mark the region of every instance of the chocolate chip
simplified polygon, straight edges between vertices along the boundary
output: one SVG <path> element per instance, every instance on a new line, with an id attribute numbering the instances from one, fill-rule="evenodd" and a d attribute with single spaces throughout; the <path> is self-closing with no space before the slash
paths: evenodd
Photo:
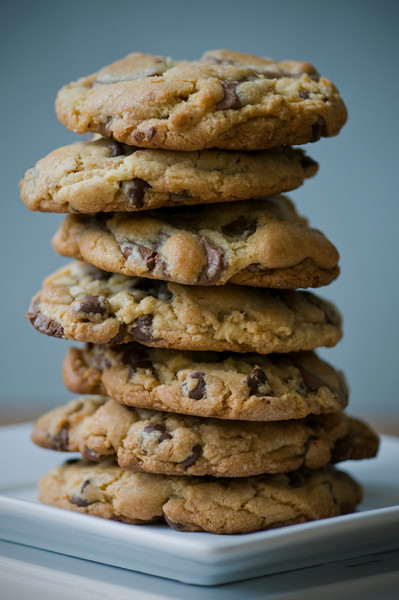
<path id="1" fill-rule="evenodd" d="M 122 360 L 123 364 L 128 365 L 129 369 L 128 374 L 130 379 L 132 379 L 137 371 L 141 369 L 143 370 L 150 371 L 156 377 L 156 372 L 153 363 L 144 356 L 144 352 L 141 353 L 141 357 L 137 352 L 131 351 L 125 351 L 122 355 Z"/>
<path id="2" fill-rule="evenodd" d="M 202 271 L 198 278 L 197 283 L 204 285 L 212 284 L 218 281 L 224 269 L 224 255 L 222 249 L 215 244 L 207 240 L 202 240 L 207 256 L 207 264 Z"/>
<path id="3" fill-rule="evenodd" d="M 148 270 L 151 271 L 154 269 L 157 263 L 157 257 L 159 256 L 157 252 L 141 245 L 139 245 L 138 248 L 139 253 L 141 257 L 144 261 Z"/>
<path id="4" fill-rule="evenodd" d="M 111 137 L 112 133 L 112 128 L 113 118 L 109 117 L 106 123 L 98 123 L 96 127 L 96 131 L 97 131 L 102 135 L 105 137 Z"/>
<path id="5" fill-rule="evenodd" d="M 128 197 L 133 206 L 137 208 L 142 208 L 144 204 L 143 202 L 145 191 L 151 187 L 150 183 L 138 178 L 134 178 L 129 181 L 125 181 L 121 183 L 121 189 L 123 194 Z"/>
<path id="6" fill-rule="evenodd" d="M 120 156 L 125 154 L 122 144 L 116 141 L 117 140 L 112 140 L 110 143 L 110 152 L 109 156 L 112 157 Z"/>
<path id="7" fill-rule="evenodd" d="M 186 378 L 183 384 L 182 388 L 184 393 L 190 398 L 196 400 L 200 400 L 204 397 L 206 389 L 205 374 L 206 373 L 198 371 L 189 374 Z"/>
<path id="8" fill-rule="evenodd" d="M 157 131 L 155 127 L 150 127 L 145 131 L 146 140 L 149 141 L 155 136 L 156 132 Z"/>
<path id="9" fill-rule="evenodd" d="M 169 433 L 167 432 L 166 427 L 164 424 L 154 424 L 152 423 L 144 427 L 143 432 L 150 434 L 156 432 L 161 433 L 161 434 L 158 438 L 158 443 L 162 443 L 163 441 L 168 439 L 172 439 L 173 436 Z"/>
<path id="10" fill-rule="evenodd" d="M 225 235 L 232 236 L 239 236 L 247 232 L 249 233 L 249 237 L 255 233 L 257 227 L 257 223 L 255 219 L 251 219 L 245 216 L 241 216 L 233 221 L 227 224 L 222 226 L 222 231 Z"/>
<path id="11" fill-rule="evenodd" d="M 312 304 L 324 312 L 327 323 L 337 327 L 340 325 L 340 317 L 338 313 L 330 304 L 314 295 L 309 292 L 302 292 L 303 295 L 305 295 L 307 300 Z"/>
<path id="12" fill-rule="evenodd" d="M 186 531 L 188 530 L 186 525 L 175 522 L 168 518 L 166 514 L 164 514 L 164 519 L 168 526 L 175 530 L 180 531 Z"/>
<path id="13" fill-rule="evenodd" d="M 71 503 L 81 507 L 84 507 L 88 506 L 93 503 L 93 502 L 88 499 L 81 496 L 83 493 L 86 487 L 90 484 L 90 479 L 86 479 L 82 484 L 79 492 L 73 494 L 70 498 Z"/>
<path id="14" fill-rule="evenodd" d="M 108 300 L 103 296 L 99 296 L 91 295 L 81 299 L 76 299 L 72 307 L 72 311 L 74 314 L 93 315 L 100 315 L 108 318 L 109 312 L 109 304 Z"/>
<path id="15" fill-rule="evenodd" d="M 96 451 L 85 446 L 82 452 L 83 457 L 88 460 L 98 462 L 102 461 L 106 459 L 111 455 L 107 454 L 100 454 Z"/>
<path id="16" fill-rule="evenodd" d="M 310 142 L 315 142 L 319 140 L 321 136 L 325 135 L 326 131 L 325 121 L 323 117 L 319 116 L 317 120 L 312 126 L 312 133 L 311 137 Z"/>
<path id="17" fill-rule="evenodd" d="M 172 293 L 169 289 L 166 283 L 161 282 L 159 285 L 158 292 L 158 299 L 159 299 L 166 302 L 172 299 L 173 298 L 173 294 Z"/>
<path id="18" fill-rule="evenodd" d="M 139 244 L 127 242 L 121 243 L 121 250 L 125 258 L 129 258 L 132 254 L 134 249 L 135 249 L 145 264 L 147 268 L 150 272 L 157 266 L 163 263 L 163 259 L 156 251 Z"/>
<path id="19" fill-rule="evenodd" d="M 49 436 L 49 440 L 51 449 L 58 451 L 68 451 L 69 445 L 69 440 L 68 427 L 63 427 L 58 434 Z"/>
<path id="20" fill-rule="evenodd" d="M 220 81 L 222 86 L 225 94 L 223 99 L 216 105 L 216 109 L 219 110 L 238 109 L 242 107 L 241 102 L 236 92 L 237 87 L 239 86 L 241 82 L 235 81 Z"/>
<path id="21" fill-rule="evenodd" d="M 63 328 L 60 324 L 53 320 L 46 317 L 39 311 L 35 314 L 28 313 L 26 315 L 29 319 L 32 325 L 40 332 L 46 335 L 58 338 L 64 338 L 64 332 Z"/>
<path id="22" fill-rule="evenodd" d="M 327 103 L 329 100 L 329 98 L 325 95 L 324 94 L 322 99 L 324 103 Z"/>
<path id="23" fill-rule="evenodd" d="M 201 455 L 202 449 L 200 444 L 198 444 L 193 447 L 192 452 L 188 457 L 179 463 L 177 463 L 185 469 L 193 465 L 198 459 Z"/>
<path id="24" fill-rule="evenodd" d="M 142 143 L 143 141 L 148 142 L 155 136 L 157 131 L 155 127 L 151 126 L 146 131 L 142 131 L 138 130 L 133 133 L 134 138 L 138 144 Z"/>
<path id="25" fill-rule="evenodd" d="M 111 275 L 112 277 L 112 273 L 107 272 L 97 268 L 91 273 L 91 278 L 94 280 L 99 280 L 104 281 L 108 280 Z"/>
<path id="26" fill-rule="evenodd" d="M 153 341 L 153 316 L 149 314 L 138 317 L 132 324 L 129 329 L 132 336 L 135 340 L 142 341 Z"/>
<path id="27" fill-rule="evenodd" d="M 133 134 L 133 136 L 137 143 L 138 143 L 142 142 L 145 137 L 145 133 L 141 131 L 135 131 Z"/>
<path id="28" fill-rule="evenodd" d="M 301 90 L 299 94 L 302 99 L 308 99 L 310 96 L 310 92 L 306 90 Z"/>
<path id="29" fill-rule="evenodd" d="M 299 369 L 302 379 L 304 385 L 307 391 L 312 392 L 317 392 L 321 386 L 328 387 L 330 386 L 316 374 L 308 370 L 300 364 L 294 365 Z"/>
<path id="30" fill-rule="evenodd" d="M 108 345 L 125 343 L 126 341 L 128 330 L 127 326 L 123 324 L 121 324 L 119 328 L 119 330 L 116 336 L 110 340 L 109 339 Z"/>
<path id="31" fill-rule="evenodd" d="M 250 374 L 246 379 L 246 383 L 248 386 L 252 395 L 261 396 L 274 396 L 274 394 L 267 377 L 264 371 L 260 367 L 255 367 Z"/>

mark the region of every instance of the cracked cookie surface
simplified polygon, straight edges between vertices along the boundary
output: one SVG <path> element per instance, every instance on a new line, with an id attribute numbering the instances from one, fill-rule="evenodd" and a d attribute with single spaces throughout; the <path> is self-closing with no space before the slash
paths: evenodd
<path id="1" fill-rule="evenodd" d="M 41 291 L 33 298 L 27 316 L 35 328 L 47 335 L 78 341 L 97 343 L 122 343 L 137 341 L 147 346 L 191 350 L 206 350 L 267 353 L 310 350 L 322 345 L 334 346 L 342 336 L 340 315 L 332 304 L 308 292 L 285 290 L 276 291 L 228 285 L 217 287 L 184 286 L 177 284 L 107 273 L 85 263 L 73 262 L 47 277 Z"/>
<path id="2" fill-rule="evenodd" d="M 204 417 L 256 421 L 273 421 L 304 418 L 308 415 L 336 412 L 346 407 L 348 400 L 348 389 L 343 374 L 324 362 L 313 352 L 300 352 L 287 355 L 238 354 L 202 352 L 187 352 L 150 348 L 137 344 L 110 346 L 90 344 L 83 348 L 69 348 L 63 364 L 64 383 L 69 390 L 79 394 L 106 394 L 125 405 Z"/>
<path id="3" fill-rule="evenodd" d="M 175 62 L 169 58 L 135 52 L 91 75 L 63 87 L 57 95 L 56 112 L 60 122 L 77 133 L 96 132 L 133 146 L 191 151 L 214 147 L 237 150 L 256 150 L 285 145 L 302 144 L 338 134 L 348 115 L 334 83 L 320 76 L 310 63 L 294 61 L 279 61 L 226 50 L 214 50 L 205 53 L 200 60 Z"/>
<path id="4" fill-rule="evenodd" d="M 292 202 L 285 196 L 223 204 L 159 210 L 140 214 L 117 213 L 108 215 L 67 215 L 53 239 L 54 249 L 62 255 L 84 261 L 109 272 L 121 273 L 128 276 L 142 276 L 160 280 L 167 280 L 186 285 L 222 285 L 228 282 L 259 287 L 280 288 L 303 288 L 327 285 L 339 275 L 338 252 L 334 246 L 319 230 L 310 228 L 306 219 L 298 215 Z"/>
<path id="5" fill-rule="evenodd" d="M 361 486 L 348 475 L 331 467 L 318 470 L 300 470 L 293 473 L 234 479 L 218 479 L 198 477 L 170 476 L 134 472 L 121 468 L 113 462 L 95 464 L 84 461 L 70 461 L 43 476 L 39 484 L 40 502 L 89 515 L 135 524 L 142 524 L 165 520 L 169 526 L 180 531 L 206 531 L 219 534 L 234 534 L 251 532 L 332 517 L 351 512 L 362 499 Z"/>
<path id="6" fill-rule="evenodd" d="M 27 171 L 20 183 L 22 199 L 29 209 L 47 212 L 69 212 L 92 213 L 116 211 L 124 212 L 147 210 L 161 207 L 235 201 L 278 194 L 297 188 L 304 180 L 317 172 L 317 163 L 305 155 L 303 151 L 286 147 L 250 153 L 209 150 L 194 152 L 178 152 L 130 147 L 109 139 L 101 139 L 96 141 L 79 142 L 58 149 L 52 152 Z"/>
<path id="7" fill-rule="evenodd" d="M 341 413 L 308 417 L 303 420 L 268 422 L 223 421 L 219 419 L 201 418 L 123 406 L 113 400 L 103 396 L 84 396 L 71 401 L 66 405 L 50 411 L 36 421 L 31 439 L 41 447 L 80 453 L 86 459 L 100 462 L 116 454 L 119 466 L 137 471 L 169 475 L 185 475 L 227 477 L 240 477 L 289 472 L 304 466 L 313 469 L 322 467 L 331 461 L 336 462 L 335 445 L 338 449 L 338 460 L 374 457 L 378 448 L 378 438 L 366 425 Z"/>

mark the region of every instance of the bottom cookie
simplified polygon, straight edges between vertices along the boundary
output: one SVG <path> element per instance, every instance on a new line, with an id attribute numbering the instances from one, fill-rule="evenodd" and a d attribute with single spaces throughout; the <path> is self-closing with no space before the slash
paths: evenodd
<path id="1" fill-rule="evenodd" d="M 330 467 L 314 471 L 301 470 L 283 474 L 229 480 L 197 477 L 167 476 L 132 472 L 118 466 L 112 461 L 96 464 L 81 460 L 71 460 L 43 476 L 39 484 L 39 498 L 43 503 L 91 515 L 132 524 L 142 524 L 165 520 L 169 526 L 180 531 L 204 531 L 220 534 L 231 534 L 246 533 L 337 516 L 353 511 L 362 498 L 361 487 L 347 474 Z"/>

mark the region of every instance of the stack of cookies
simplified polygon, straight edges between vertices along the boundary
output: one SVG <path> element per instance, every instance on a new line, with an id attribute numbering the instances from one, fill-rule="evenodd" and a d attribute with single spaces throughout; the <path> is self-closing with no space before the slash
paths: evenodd
<path id="1" fill-rule="evenodd" d="M 83 459 L 71 460 L 41 478 L 40 499 L 47 504 L 128 523 L 148 523 L 164 519 L 174 530 L 243 533 L 334 516 L 352 511 L 361 499 L 361 488 L 351 477 L 332 466 L 336 462 L 375 456 L 379 438 L 367 425 L 343 413 L 349 397 L 343 375 L 314 354 L 315 347 L 335 345 L 342 336 L 340 315 L 332 304 L 304 289 L 327 285 L 339 275 L 337 249 L 320 231 L 311 228 L 284 193 L 295 188 L 317 172 L 317 164 L 300 150 L 289 147 L 337 134 L 346 120 L 346 109 L 334 85 L 306 62 L 278 61 L 221 50 L 208 52 L 199 61 L 189 62 L 136 53 L 61 89 L 56 102 L 57 117 L 72 131 L 94 134 L 92 139 L 58 149 L 29 169 L 21 183 L 22 199 L 31 210 L 68 213 L 53 241 L 56 252 L 76 260 L 48 277 L 30 305 L 28 316 L 35 328 L 47 335 L 85 343 L 85 347 L 69 347 L 62 372 L 68 390 L 84 395 L 42 416 L 34 426 L 33 441 L 44 448 L 82 453 Z"/>

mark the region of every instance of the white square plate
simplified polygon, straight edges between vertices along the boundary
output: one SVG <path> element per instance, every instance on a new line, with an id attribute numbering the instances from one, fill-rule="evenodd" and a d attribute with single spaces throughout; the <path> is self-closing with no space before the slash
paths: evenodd
<path id="1" fill-rule="evenodd" d="M 355 476 L 364 487 L 364 500 L 355 514 L 246 535 L 220 536 L 204 533 L 188 533 L 176 532 L 163 525 L 135 526 L 101 519 L 42 505 L 37 502 L 36 491 L 37 479 L 45 472 L 60 463 L 64 457 L 58 453 L 40 449 L 30 442 L 30 424 L 0 428 L 0 537 L 4 540 L 144 573 L 161 576 L 191 584 L 214 585 L 365 555 L 374 552 L 390 551 L 399 547 L 399 439 L 383 437 L 379 456 L 375 460 L 344 463 L 343 468 Z"/>

